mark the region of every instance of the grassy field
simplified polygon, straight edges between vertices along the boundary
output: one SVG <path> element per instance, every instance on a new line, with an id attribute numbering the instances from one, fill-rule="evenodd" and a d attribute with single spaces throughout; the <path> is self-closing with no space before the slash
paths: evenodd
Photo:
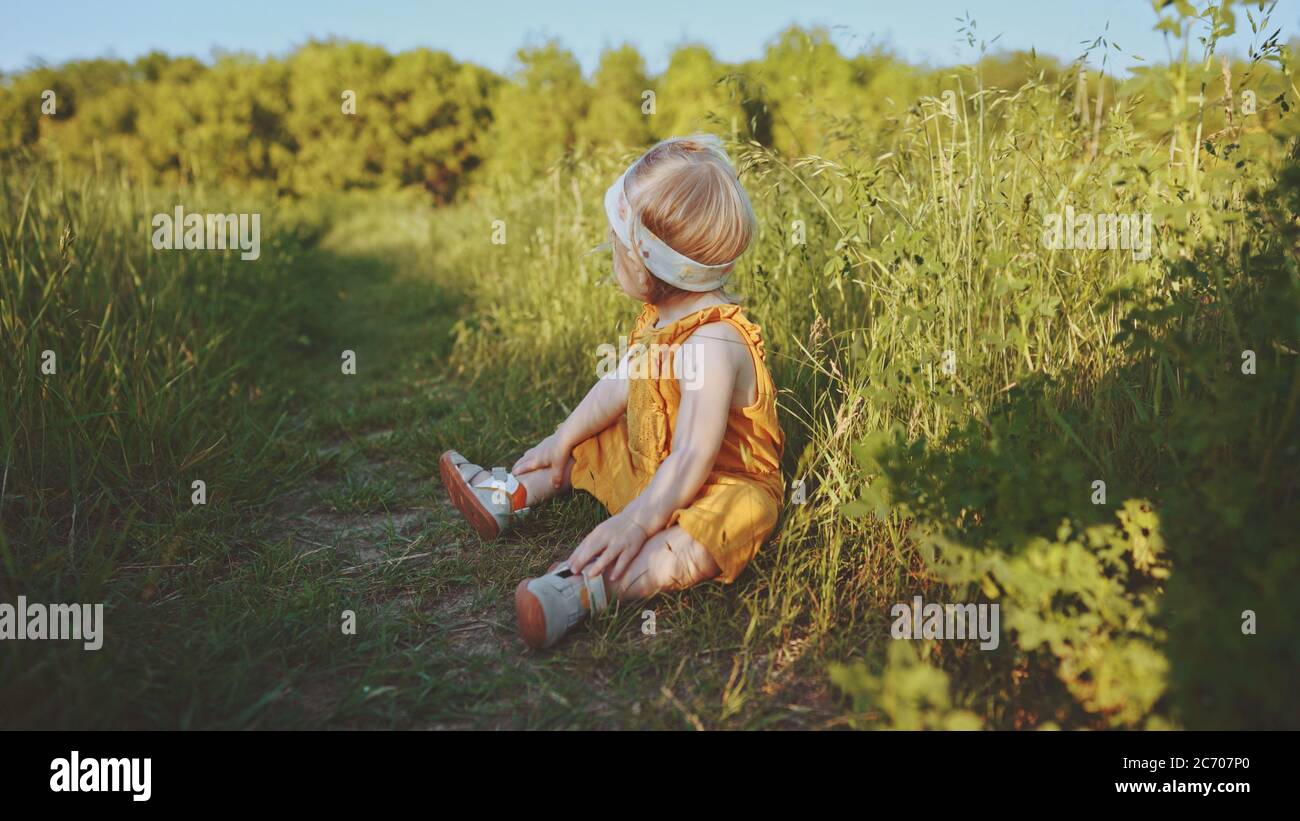
<path id="1" fill-rule="evenodd" d="M 114 499 L 101 509 L 79 505 L 65 488 L 7 495 L 6 523 L 27 532 L 5 533 L 6 592 L 36 600 L 108 601 L 110 617 L 104 649 L 96 653 L 24 642 L 3 656 L 7 726 L 352 727 L 606 727 L 801 726 L 837 722 L 839 710 L 822 675 L 813 692 L 798 674 L 798 654 L 753 665 L 743 643 L 763 608 L 760 584 L 738 603 L 733 592 L 710 587 L 655 603 L 657 635 L 642 634 L 642 608 L 624 608 L 556 653 L 529 655 L 514 633 L 511 590 L 517 581 L 562 556 L 603 515 L 594 500 L 572 497 L 545 511 L 505 544 L 483 544 L 460 521 L 434 483 L 436 455 L 448 446 L 501 457 L 525 447 L 537 418 L 519 418 L 520 403 L 473 389 L 453 363 L 456 321 L 467 311 L 467 296 L 430 278 L 431 216 L 406 202 L 366 201 L 361 217 L 345 217 L 357 203 L 335 204 L 302 216 L 310 224 L 330 224 L 321 234 L 294 227 L 305 247 L 288 248 L 271 284 L 285 300 L 260 330 L 265 348 L 258 359 L 238 357 L 214 381 L 236 378 L 259 400 L 198 414 L 239 428 L 222 430 L 196 419 L 189 446 L 157 457 L 146 469 L 208 477 L 209 504 L 193 508 L 183 481 L 133 499 Z M 106 445 L 85 473 L 90 486 L 143 466 Z M 72 471 L 47 450 L 32 470 Z M 336 353 L 356 351 L 357 375 L 343 376 Z M 341 634 L 342 611 L 356 612 L 357 635 Z M 39 182 L 29 203 L 60 196 Z M 148 426 L 150 414 L 138 413 L 120 427 Z M 77 439 L 62 456 L 87 453 Z M 89 379 L 84 364 L 67 378 Z"/>
<path id="2" fill-rule="evenodd" d="M 527 653 L 513 630 L 512 587 L 567 553 L 604 514 L 590 497 L 572 496 L 541 509 L 500 544 L 484 544 L 459 521 L 435 481 L 437 454 L 450 446 L 485 464 L 505 464 L 555 426 L 594 380 L 598 346 L 627 332 L 638 309 L 609 282 L 600 195 L 633 153 L 619 148 L 573 151 L 539 180 L 494 176 L 462 202 L 437 208 L 411 195 L 354 193 L 283 200 L 214 188 L 163 189 L 29 158 L 0 174 L 0 346 L 6 357 L 0 412 L 0 601 L 105 602 L 109 620 L 103 649 L 89 654 L 71 643 L 12 642 L 0 656 L 0 724 L 6 727 L 905 728 L 1295 727 L 1300 451 L 1300 166 L 1286 102 L 1296 91 L 1283 73 L 1252 118 L 1226 111 L 1185 63 L 1125 87 L 1042 77 L 1004 89 L 970 68 L 954 71 L 866 128 L 826 115 L 815 124 L 834 151 L 794 157 L 742 138 L 730 142 L 762 228 L 734 283 L 767 340 L 787 436 L 786 479 L 804 483 L 806 500 L 788 504 L 778 533 L 734 586 L 709 585 L 618 610 L 549 653 Z M 154 251 L 145 241 L 150 215 L 183 202 L 188 210 L 263 213 L 262 259 L 244 264 L 234 254 Z M 972 642 L 892 642 L 890 607 L 919 595 L 929 602 L 994 601 L 1002 607 L 1001 648 L 983 653 Z M 1077 213 L 1152 217 L 1151 253 L 1045 244 L 1045 224 L 1068 205 Z M 193 481 L 206 482 L 207 504 L 191 504 Z M 1245 610 L 1259 615 L 1258 632 L 1242 632 Z M 356 374 L 341 372 L 343 352 L 355 352 Z M 341 630 L 344 610 L 356 614 L 355 636 Z"/>

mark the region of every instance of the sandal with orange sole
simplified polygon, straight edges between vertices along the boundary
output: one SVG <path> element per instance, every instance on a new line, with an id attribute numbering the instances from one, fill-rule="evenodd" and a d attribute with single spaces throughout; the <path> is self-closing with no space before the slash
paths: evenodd
<path id="1" fill-rule="evenodd" d="M 518 517 L 527 513 L 527 490 L 517 478 L 503 467 L 493 467 L 478 483 L 471 484 L 471 480 L 485 469 L 470 462 L 455 450 L 448 450 L 439 457 L 439 468 L 441 481 L 452 503 L 479 536 L 488 541 L 495 540 L 511 526 Z"/>
<path id="2" fill-rule="evenodd" d="M 515 591 L 516 614 L 520 636 L 528 646 L 536 650 L 552 647 L 589 615 L 602 612 L 608 607 L 607 590 L 602 576 L 589 578 L 580 573 L 574 573 L 566 562 L 555 565 L 543 576 L 521 581 Z"/>

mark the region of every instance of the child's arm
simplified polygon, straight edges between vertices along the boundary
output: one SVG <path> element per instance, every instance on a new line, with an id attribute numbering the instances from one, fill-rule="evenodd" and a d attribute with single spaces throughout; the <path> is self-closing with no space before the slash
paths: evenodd
<path id="1" fill-rule="evenodd" d="M 526 452 L 513 466 L 512 472 L 516 474 L 547 468 L 551 470 L 553 487 L 560 487 L 564 473 L 573 447 L 611 425 L 626 408 L 628 393 L 627 379 L 629 351 L 616 371 L 599 379 L 579 404 L 554 433 Z"/>
<path id="2" fill-rule="evenodd" d="M 676 421 L 670 455 L 663 460 L 645 490 L 623 510 L 594 529 L 569 559 L 570 567 L 577 573 L 591 561 L 587 576 L 599 575 L 613 564 L 609 579 L 616 582 L 650 536 L 664 530 L 673 513 L 693 501 L 711 471 L 725 434 L 739 367 L 752 367 L 750 351 L 736 330 L 723 322 L 704 326 L 684 342 L 678 356 L 692 356 L 699 373 L 682 375 L 682 396 Z"/>

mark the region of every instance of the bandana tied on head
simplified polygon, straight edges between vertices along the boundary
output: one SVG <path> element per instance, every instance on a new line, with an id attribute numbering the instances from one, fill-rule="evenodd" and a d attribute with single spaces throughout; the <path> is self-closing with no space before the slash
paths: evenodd
<path id="1" fill-rule="evenodd" d="M 618 239 L 628 248 L 639 254 L 643 264 L 657 278 L 680 289 L 695 292 L 705 292 L 717 289 L 723 285 L 734 268 L 735 260 L 715 265 L 699 263 L 679 253 L 643 225 L 638 214 L 633 214 L 624 183 L 640 164 L 639 159 L 612 184 L 605 194 L 605 208 L 609 223 Z M 687 138 L 673 138 L 665 142 L 691 141 L 728 160 L 719 139 L 710 134 Z"/>

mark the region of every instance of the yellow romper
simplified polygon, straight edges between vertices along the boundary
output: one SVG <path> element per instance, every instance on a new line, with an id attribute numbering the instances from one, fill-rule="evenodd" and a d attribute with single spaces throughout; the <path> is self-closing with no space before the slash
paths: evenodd
<path id="1" fill-rule="evenodd" d="M 776 526 L 784 493 L 779 464 L 785 440 L 776 414 L 776 389 L 767 367 L 760 328 L 748 320 L 737 305 L 710 306 L 659 329 L 654 327 L 658 312 L 648 303 L 638 318 L 628 345 L 679 345 L 701 325 L 722 321 L 734 326 L 750 349 L 756 373 L 757 401 L 746 408 L 731 407 L 726 432 L 712 470 L 693 501 L 673 513 L 668 525 L 677 524 L 707 549 L 721 570 L 719 580 L 730 583 L 736 578 Z M 614 515 L 641 494 L 670 450 L 682 390 L 671 366 L 650 370 L 647 378 L 630 378 L 626 413 L 610 426 L 578 445 L 573 452 L 572 486 L 595 496 Z"/>

